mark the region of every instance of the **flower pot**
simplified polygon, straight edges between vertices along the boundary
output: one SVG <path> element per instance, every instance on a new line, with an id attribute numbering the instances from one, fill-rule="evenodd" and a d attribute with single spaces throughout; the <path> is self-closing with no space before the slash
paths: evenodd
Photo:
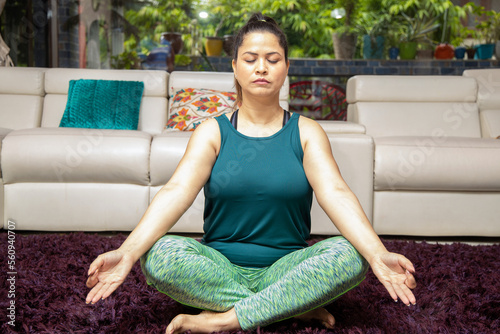
<path id="1" fill-rule="evenodd" d="M 385 38 L 382 36 L 377 36 L 373 38 L 369 35 L 363 35 L 363 59 L 384 59 L 383 55 L 385 43 Z"/>
<path id="2" fill-rule="evenodd" d="M 434 53 L 434 57 L 437 59 L 453 59 L 455 55 L 454 49 L 451 45 L 444 43 L 442 43 L 437 46 Z"/>
<path id="3" fill-rule="evenodd" d="M 333 45 L 336 60 L 337 59 L 353 59 L 356 49 L 357 36 L 352 33 L 347 33 L 341 34 L 335 33 L 332 35 Z"/>
<path id="4" fill-rule="evenodd" d="M 391 47 L 389 50 L 389 58 L 393 60 L 397 59 L 399 55 L 400 50 L 398 49 L 400 48 L 395 47 Z"/>
<path id="5" fill-rule="evenodd" d="M 224 35 L 223 46 L 223 48 L 228 57 L 232 57 L 233 55 L 233 51 L 234 35 Z"/>
<path id="6" fill-rule="evenodd" d="M 205 49 L 207 56 L 220 56 L 222 52 L 223 46 L 223 39 L 219 37 L 206 37 L 205 42 Z"/>
<path id="7" fill-rule="evenodd" d="M 460 60 L 465 58 L 466 48 L 464 47 L 457 47 L 454 52 L 455 56 L 455 58 Z"/>
<path id="8" fill-rule="evenodd" d="M 415 59 L 415 58 L 417 51 L 417 43 L 415 42 L 401 42 L 400 45 L 400 59 L 407 59 L 407 60 L 411 59 Z"/>
<path id="9" fill-rule="evenodd" d="M 487 59 L 491 59 L 494 53 L 495 49 L 495 44 L 481 44 L 476 47 L 476 57 L 479 59 L 485 60 Z"/>
<path id="10" fill-rule="evenodd" d="M 476 50 L 473 48 L 466 48 L 467 59 L 471 60 L 474 59 Z"/>
<path id="11" fill-rule="evenodd" d="M 161 34 L 161 39 L 168 40 L 171 44 L 175 54 L 179 54 L 182 50 L 183 46 L 182 34 L 181 33 L 171 32 L 165 32 Z"/>
<path id="12" fill-rule="evenodd" d="M 496 42 L 495 53 L 496 59 L 499 60 L 500 58 L 500 41 L 498 41 Z"/>

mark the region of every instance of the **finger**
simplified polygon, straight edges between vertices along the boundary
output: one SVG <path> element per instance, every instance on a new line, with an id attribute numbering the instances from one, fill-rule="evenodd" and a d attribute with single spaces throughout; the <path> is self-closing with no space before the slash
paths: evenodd
<path id="1" fill-rule="evenodd" d="M 95 288 L 96 289 L 96 293 L 95 294 L 91 300 L 91 303 L 94 304 L 103 298 L 102 297 L 103 293 L 107 290 L 109 284 L 100 282 Z"/>
<path id="2" fill-rule="evenodd" d="M 108 288 L 103 292 L 102 299 L 106 299 L 108 297 L 117 289 L 120 284 L 121 283 L 111 283 Z"/>
<path id="3" fill-rule="evenodd" d="M 98 283 L 88 294 L 86 299 L 86 303 L 88 304 L 91 303 L 98 292 L 100 290 L 101 286 L 99 286 L 103 283 Z"/>
<path id="4" fill-rule="evenodd" d="M 88 271 L 88 276 L 89 276 L 95 273 L 95 271 L 101 267 L 103 267 L 102 266 L 104 262 L 103 257 L 99 255 L 91 264 Z"/>
<path id="5" fill-rule="evenodd" d="M 90 276 L 89 276 L 86 282 L 86 285 L 88 288 L 92 288 L 97 284 L 98 280 L 98 271 L 96 271 Z"/>
<path id="6" fill-rule="evenodd" d="M 402 285 L 395 285 L 394 288 L 401 300 L 405 305 L 410 306 L 410 304 L 416 304 L 416 299 L 411 291 L 405 284 L 400 284 Z"/>
<path id="7" fill-rule="evenodd" d="M 389 293 L 392 299 L 396 302 L 398 301 L 398 296 L 393 287 L 391 283 L 387 282 L 382 282 L 384 286 Z"/>
<path id="8" fill-rule="evenodd" d="M 410 289 L 415 289 L 417 285 L 416 281 L 413 275 L 408 271 L 406 271 L 406 278 L 407 276 L 405 283 Z"/>
<path id="9" fill-rule="evenodd" d="M 415 269 L 411 261 L 404 256 L 402 255 L 400 255 L 398 259 L 399 265 L 406 270 L 410 271 L 411 273 L 415 273 Z"/>

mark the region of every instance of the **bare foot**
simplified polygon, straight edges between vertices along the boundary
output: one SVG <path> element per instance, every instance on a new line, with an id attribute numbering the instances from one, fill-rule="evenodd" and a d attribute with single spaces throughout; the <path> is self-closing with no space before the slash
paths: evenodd
<path id="1" fill-rule="evenodd" d="M 237 319 L 235 310 L 233 309 L 223 313 L 209 312 L 211 311 L 204 311 L 197 315 L 191 315 L 181 314 L 175 317 L 167 327 L 166 334 L 179 334 L 190 330 L 192 334 L 199 333 L 209 333 L 223 331 L 228 331 L 241 329 L 241 328 Z"/>
<path id="2" fill-rule="evenodd" d="M 319 307 L 321 308 L 318 308 L 298 316 L 295 316 L 295 318 L 304 321 L 318 320 L 319 321 L 327 328 L 329 329 L 333 329 L 335 323 L 335 319 L 332 314 L 330 314 L 325 308 Z"/>

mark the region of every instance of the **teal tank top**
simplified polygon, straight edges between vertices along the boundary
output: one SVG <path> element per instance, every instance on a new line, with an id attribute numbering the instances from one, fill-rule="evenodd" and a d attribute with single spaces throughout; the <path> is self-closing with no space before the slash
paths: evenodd
<path id="1" fill-rule="evenodd" d="M 270 137 L 251 137 L 244 135 L 236 130 L 225 115 L 214 118 L 218 121 L 221 137 L 220 151 L 204 189 L 205 200 L 204 221 L 204 236 L 201 242 L 219 251 L 233 263 L 240 266 L 257 268 L 269 266 L 284 255 L 307 246 L 306 240 L 309 238 L 311 222 L 310 213 L 312 202 L 312 189 L 306 177 L 303 167 L 303 154 L 298 125 L 299 115 L 294 113 L 282 129 Z"/>

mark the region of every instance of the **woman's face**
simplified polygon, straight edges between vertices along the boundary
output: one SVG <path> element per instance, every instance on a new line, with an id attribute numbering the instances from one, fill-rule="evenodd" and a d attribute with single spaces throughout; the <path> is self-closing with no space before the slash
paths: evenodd
<path id="1" fill-rule="evenodd" d="M 233 60 L 233 70 L 242 90 L 244 96 L 251 96 L 260 97 L 278 95 L 288 73 L 289 62 L 285 58 L 284 50 L 279 44 L 279 40 L 274 34 L 267 32 L 256 32 L 247 34 L 238 50 L 237 61 Z"/>

